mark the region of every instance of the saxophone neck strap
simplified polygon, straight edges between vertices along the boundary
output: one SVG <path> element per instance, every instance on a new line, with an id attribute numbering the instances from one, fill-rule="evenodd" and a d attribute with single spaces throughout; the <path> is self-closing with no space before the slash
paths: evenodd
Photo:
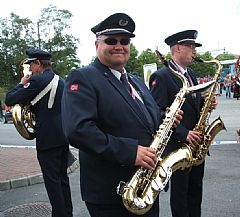
<path id="1" fill-rule="evenodd" d="M 50 82 L 34 99 L 30 102 L 32 106 L 34 105 L 43 97 L 50 91 L 50 94 L 48 102 L 48 108 L 51 109 L 53 105 L 55 97 L 58 84 L 59 78 L 59 76 L 58 75 L 54 75 L 53 79 Z"/>

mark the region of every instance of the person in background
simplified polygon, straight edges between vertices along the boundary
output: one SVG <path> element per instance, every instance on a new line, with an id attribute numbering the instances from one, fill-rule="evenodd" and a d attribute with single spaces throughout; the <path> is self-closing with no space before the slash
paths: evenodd
<path id="1" fill-rule="evenodd" d="M 235 83 L 235 95 L 238 101 L 240 97 L 240 74 L 239 72 L 236 76 Z"/>
<path id="2" fill-rule="evenodd" d="M 42 50 L 29 48 L 26 51 L 28 58 L 25 63 L 30 65 L 31 76 L 27 75 L 21 78 L 21 82 L 7 93 L 5 102 L 9 107 L 19 103 L 24 104 L 31 102 L 31 109 L 36 118 L 36 144 L 37 156 L 43 175 L 45 185 L 52 208 L 52 217 L 73 217 L 71 194 L 68 175 L 67 174 L 67 167 L 68 161 L 69 145 L 63 133 L 61 115 L 61 101 L 64 84 L 64 80 L 54 73 L 51 66 L 51 53 Z"/>
<path id="3" fill-rule="evenodd" d="M 190 169 L 178 170 L 172 174 L 170 184 L 170 201 L 172 216 L 175 217 L 201 217 L 201 209 L 204 171 L 204 162 L 198 166 L 194 166 Z M 194 128 L 200 116 L 201 107 L 203 106 L 204 100 L 200 92 L 188 94 L 182 108 L 184 114 L 181 122 L 177 127 L 174 133 L 170 139 L 165 151 L 168 154 L 178 149 L 187 143 L 194 149 L 198 146 L 201 140 L 201 135 Z M 189 66 L 192 62 L 196 55 L 196 47 L 202 46 L 202 44 L 196 42 L 197 34 L 197 30 L 186 30 L 174 34 L 166 38 L 165 43 L 170 46 L 170 50 L 172 58 L 169 62 L 170 66 L 175 70 L 185 75 L 190 86 L 197 85 L 198 83 L 195 74 Z M 159 70 L 158 70 L 151 75 L 149 85 L 151 93 L 163 113 L 165 112 L 167 107 L 170 107 L 176 96 L 182 87 L 182 83 L 180 79 L 171 72 L 169 68 L 165 67 Z M 212 103 L 212 107 L 215 108 L 217 103 L 215 97 Z"/>
<path id="4" fill-rule="evenodd" d="M 0 119 L 4 118 L 3 117 L 3 112 L 2 101 L 0 99 Z"/>
<path id="5" fill-rule="evenodd" d="M 226 94 L 226 98 L 231 98 L 231 82 L 232 84 L 231 78 L 228 73 L 227 73 L 224 79 L 224 83 Z"/>
<path id="6" fill-rule="evenodd" d="M 130 41 L 134 36 L 135 24 L 132 18 L 124 13 L 115 13 L 105 19 L 90 30 L 96 35 L 95 48 L 96 46 L 96 58 L 92 64 L 72 71 L 67 78 L 62 100 L 63 122 L 63 126 L 65 134 L 70 144 L 79 149 L 80 169 L 80 179 L 82 198 L 84 200 L 91 217 L 135 217 L 137 216 L 126 209 L 123 204 L 121 196 L 117 194 L 117 188 L 121 180 L 127 182 L 135 172 L 137 168 L 142 166 L 147 169 L 153 169 L 157 161 L 155 149 L 149 147 L 153 139 L 153 135 L 159 127 L 161 120 L 159 109 L 142 79 L 126 71 L 125 67 L 128 61 L 130 54 Z M 148 213 L 141 216 L 145 217 L 155 217 L 159 216 L 159 204 L 157 199 Z M 181 119 L 180 112 L 176 120 L 178 124 Z"/>

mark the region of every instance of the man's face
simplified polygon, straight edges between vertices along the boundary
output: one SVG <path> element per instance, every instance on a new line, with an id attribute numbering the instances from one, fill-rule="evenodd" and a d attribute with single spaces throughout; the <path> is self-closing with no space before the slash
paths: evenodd
<path id="1" fill-rule="evenodd" d="M 178 44 L 179 49 L 181 58 L 181 62 L 182 62 L 187 66 L 191 64 L 196 55 L 196 48 L 195 44 L 190 44 L 184 43 L 186 44 Z"/>
<path id="2" fill-rule="evenodd" d="M 36 74 L 40 72 L 40 64 L 41 66 L 40 61 L 37 60 L 30 63 L 30 71 L 34 74 Z"/>
<path id="3" fill-rule="evenodd" d="M 97 40 L 95 44 L 96 46 L 97 56 L 101 62 L 102 63 L 107 66 L 111 68 L 116 70 L 121 71 L 124 66 L 126 65 L 130 55 L 130 38 L 126 35 L 114 35 L 110 36 L 102 35 Z"/>

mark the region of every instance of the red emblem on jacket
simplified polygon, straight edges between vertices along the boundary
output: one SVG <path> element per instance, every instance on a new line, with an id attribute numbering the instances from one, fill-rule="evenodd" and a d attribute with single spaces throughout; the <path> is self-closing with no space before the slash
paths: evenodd
<path id="1" fill-rule="evenodd" d="M 70 86 L 70 90 L 73 91 L 77 91 L 78 89 L 78 84 L 73 84 L 71 85 Z"/>

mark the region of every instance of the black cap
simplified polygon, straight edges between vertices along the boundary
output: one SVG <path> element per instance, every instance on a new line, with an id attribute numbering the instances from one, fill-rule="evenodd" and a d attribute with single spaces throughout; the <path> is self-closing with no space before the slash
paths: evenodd
<path id="1" fill-rule="evenodd" d="M 179 32 L 174 34 L 170 36 L 165 39 L 165 43 L 171 47 L 172 46 L 176 44 L 186 43 L 189 44 L 195 44 L 196 47 L 200 47 L 203 45 L 194 41 L 197 37 L 198 33 L 196 30 L 184 30 L 186 31 Z"/>
<path id="2" fill-rule="evenodd" d="M 111 35 L 122 34 L 126 34 L 130 37 L 135 37 L 135 33 L 134 35 L 133 33 L 135 29 L 135 23 L 131 17 L 126 14 L 122 13 L 116 13 L 108 17 L 104 20 L 92 28 L 91 27 L 91 31 L 97 36 L 102 35 Z"/>
<path id="3" fill-rule="evenodd" d="M 36 49 L 30 48 L 26 50 L 26 54 L 28 57 L 28 59 L 23 63 L 28 64 L 36 60 L 50 60 L 51 58 L 51 53 L 49 53 L 49 52 L 38 49 Z"/>

